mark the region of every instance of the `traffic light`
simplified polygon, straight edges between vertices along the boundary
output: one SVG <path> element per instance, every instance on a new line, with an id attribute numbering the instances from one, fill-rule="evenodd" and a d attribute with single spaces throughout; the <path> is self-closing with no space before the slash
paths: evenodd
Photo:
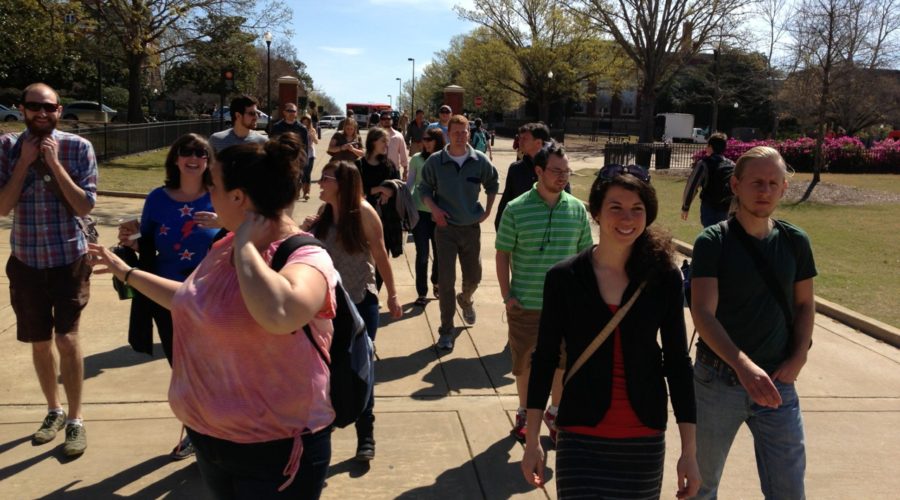
<path id="1" fill-rule="evenodd" d="M 222 74 L 224 85 L 225 90 L 234 90 L 234 70 L 226 68 L 227 69 L 223 69 Z"/>

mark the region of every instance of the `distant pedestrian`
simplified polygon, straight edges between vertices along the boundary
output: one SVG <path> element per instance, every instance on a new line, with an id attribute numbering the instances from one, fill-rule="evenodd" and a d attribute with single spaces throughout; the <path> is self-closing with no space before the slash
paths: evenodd
<path id="1" fill-rule="evenodd" d="M 396 167 L 400 169 L 401 179 L 405 180 L 408 174 L 409 158 L 404 138 L 401 132 L 393 128 L 392 123 L 392 113 L 389 111 L 382 111 L 380 118 L 380 126 L 388 133 L 388 148 L 386 154 L 388 159 L 392 161 Z"/>
<path id="2" fill-rule="evenodd" d="M 365 155 L 362 145 L 362 141 L 358 129 L 358 124 L 351 115 L 343 120 L 341 126 L 341 131 L 335 132 L 330 140 L 327 152 L 331 157 L 331 161 L 347 161 L 354 162 Z"/>
<path id="3" fill-rule="evenodd" d="M 318 134 L 310 116 L 305 114 L 301 119 L 301 123 L 307 128 L 309 144 L 308 151 L 308 159 L 303 169 L 301 182 L 302 196 L 304 201 L 309 200 L 309 195 L 311 183 L 311 178 L 312 170 L 314 166 L 316 157 L 316 146 L 319 141 Z"/>
<path id="4" fill-rule="evenodd" d="M 486 153 L 490 160 L 493 160 L 492 151 L 489 134 L 482 127 L 482 121 L 480 118 L 476 118 L 474 122 L 475 127 L 471 132 L 470 143 L 475 149 L 483 153 Z"/>
<path id="5" fill-rule="evenodd" d="M 553 144 L 537 153 L 534 159 L 534 167 L 538 180 L 529 191 L 516 198 L 508 205 L 496 237 L 496 273 L 508 320 L 510 349 L 519 402 L 512 434 L 519 442 L 524 442 L 526 435 L 526 403 L 532 353 L 537 342 L 539 323 L 543 301 L 544 276 L 554 264 L 591 246 L 593 242 L 587 213 L 582 202 L 564 191 L 570 175 L 569 160 L 561 146 Z M 564 355 L 553 378 L 551 406 L 543 415 L 552 440 L 557 440 L 555 422 L 562 393 L 565 361 Z"/>
<path id="6" fill-rule="evenodd" d="M 409 150 L 411 156 L 422 151 L 423 146 L 422 141 L 425 130 L 429 128 L 430 124 L 424 119 L 424 110 L 418 109 L 415 113 L 415 119 L 409 123 L 405 130 L 406 134 L 406 139 Z"/>
<path id="7" fill-rule="evenodd" d="M 271 128 L 270 134 L 270 138 L 276 138 L 280 135 L 287 132 L 294 132 L 300 136 L 303 149 L 300 158 L 301 166 L 306 165 L 311 147 L 308 128 L 299 121 L 298 110 L 297 104 L 292 102 L 288 102 L 283 105 L 283 110 L 284 118 L 275 123 Z"/>
<path id="8" fill-rule="evenodd" d="M 58 131 L 57 126 L 62 108 L 55 90 L 42 83 L 28 85 L 22 93 L 19 108 L 24 118 L 26 129 L 21 135 L 8 134 L 0 136 L 0 214 L 7 216 L 14 209 L 6 274 L 9 281 L 10 301 L 16 320 L 17 340 L 31 344 L 32 358 L 40 386 L 47 403 L 48 413 L 31 440 L 36 444 L 43 444 L 53 440 L 59 430 L 65 429 L 64 455 L 78 456 L 84 453 L 87 445 L 82 413 L 83 357 L 79 333 L 80 316 L 89 299 L 91 267 L 86 256 L 88 246 L 80 218 L 88 215 L 95 206 L 98 169 L 92 143 L 76 135 Z M 62 408 L 57 379 L 62 381 L 69 409 L 68 416 Z M 53 343 L 59 354 L 59 360 L 54 354 Z"/>
<path id="9" fill-rule="evenodd" d="M 427 159 L 422 171 L 423 180 L 419 187 L 423 201 L 428 205 L 437 226 L 435 234 L 438 261 L 441 315 L 438 348 L 446 350 L 453 349 L 455 338 L 454 318 L 457 304 L 461 307 L 464 321 L 470 325 L 476 323 L 476 312 L 474 306 L 474 294 L 481 280 L 482 272 L 480 253 L 481 223 L 489 217 L 499 187 L 497 171 L 485 155 L 476 151 L 468 144 L 469 130 L 468 120 L 463 115 L 456 115 L 448 120 L 448 132 L 452 141 L 439 153 L 433 154 Z M 461 267 L 462 277 L 462 290 L 460 294 L 455 294 L 457 256 Z M 478 198 L 482 187 L 487 195 L 487 206 L 483 208 Z"/>
<path id="10" fill-rule="evenodd" d="M 264 144 L 268 140 L 266 136 L 256 131 L 257 122 L 259 117 L 256 100 L 248 96 L 243 95 L 233 98 L 230 104 L 229 111 L 232 124 L 231 128 L 212 134 L 209 139 L 210 144 L 217 153 L 230 146 L 246 143 Z"/>
<path id="11" fill-rule="evenodd" d="M 674 265 L 672 240 L 652 228 L 659 205 L 647 171 L 637 166 L 609 165 L 600 170 L 589 194 L 590 213 L 598 225 L 598 244 L 554 266 L 546 275 L 539 332 L 528 386 L 526 440 L 522 468 L 526 481 L 538 487 L 544 486 L 544 455 L 539 440 L 541 418 L 562 351 L 566 353 L 566 383 L 556 422 L 558 429 L 555 476 L 558 498 L 660 498 L 666 449 L 667 397 L 671 401 L 681 440 L 681 451 L 676 468 L 677 498 L 689 498 L 696 493 L 700 481 L 695 454 L 695 408 L 691 366 L 686 339 L 681 271 Z"/>
<path id="12" fill-rule="evenodd" d="M 497 213 L 495 217 L 495 228 L 499 229 L 500 221 L 508 203 L 519 196 L 531 190 L 537 180 L 534 165 L 534 158 L 541 149 L 550 144 L 551 139 L 549 129 L 542 123 L 537 122 L 525 124 L 520 127 L 517 135 L 519 142 L 518 147 L 523 153 L 522 158 L 511 164 L 508 169 L 502 195 L 498 205 Z M 570 192 L 568 184 L 565 191 Z"/>
<path id="13" fill-rule="evenodd" d="M 448 105 L 442 105 L 439 110 L 439 117 L 438 121 L 429 124 L 428 128 L 439 128 L 443 132 L 445 143 L 449 144 L 451 142 L 448 134 L 449 128 L 449 124 L 452 114 L 452 108 Z"/>
<path id="14" fill-rule="evenodd" d="M 414 303 L 422 308 L 427 304 L 429 247 L 433 256 L 430 280 L 432 284 L 434 297 L 439 298 L 438 275 L 439 277 L 435 237 L 435 223 L 432 217 L 430 208 L 422 199 L 420 188 L 423 176 L 422 169 L 428 157 L 433 154 L 440 153 L 444 147 L 443 134 L 439 129 L 430 129 L 425 132 L 421 141 L 423 145 L 422 151 L 415 154 L 410 160 L 410 169 L 407 184 L 411 189 L 414 201 L 419 212 L 419 221 L 412 230 L 416 249 L 415 266 L 415 280 L 418 297 Z"/>
<path id="15" fill-rule="evenodd" d="M 803 422 L 795 382 L 806 363 L 812 337 L 815 309 L 813 279 L 817 273 L 809 239 L 806 233 L 794 225 L 770 218 L 787 189 L 787 167 L 781 155 L 771 147 L 754 147 L 739 158 L 730 182 L 735 197 L 736 213 L 725 222 L 707 227 L 695 241 L 692 265 L 692 317 L 700 336 L 694 370 L 697 407 L 697 453 L 703 484 L 696 499 L 714 499 L 731 445 L 740 427 L 746 423 L 752 434 L 761 489 L 765 499 L 803 499 L 806 460 Z"/>
<path id="16" fill-rule="evenodd" d="M 730 183 L 735 167 L 735 163 L 724 156 L 727 145 L 727 137 L 724 133 L 718 132 L 710 136 L 706 149 L 706 156 L 698 160 L 691 173 L 685 186 L 682 198 L 681 219 L 687 221 L 691 203 L 699 186 L 700 190 L 700 217 L 702 225 L 706 227 L 727 219 L 733 196 Z"/>

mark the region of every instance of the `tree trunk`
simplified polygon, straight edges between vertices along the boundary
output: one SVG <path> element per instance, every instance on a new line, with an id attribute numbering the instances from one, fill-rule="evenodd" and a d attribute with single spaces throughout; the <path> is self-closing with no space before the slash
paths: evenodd
<path id="1" fill-rule="evenodd" d="M 640 120 L 639 143 L 654 142 L 655 108 L 656 94 L 653 83 L 644 83 L 640 96 Z"/>
<path id="2" fill-rule="evenodd" d="M 127 120 L 130 123 L 139 123 L 143 122 L 143 115 L 141 106 L 142 96 L 142 83 L 141 79 L 142 75 L 142 68 L 146 55 L 142 54 L 128 53 L 127 57 L 128 77 L 128 90 L 129 94 Z"/>

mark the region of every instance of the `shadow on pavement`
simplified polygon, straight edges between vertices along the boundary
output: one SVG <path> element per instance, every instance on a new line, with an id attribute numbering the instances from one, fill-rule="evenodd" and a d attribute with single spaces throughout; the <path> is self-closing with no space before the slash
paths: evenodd
<path id="1" fill-rule="evenodd" d="M 509 463 L 511 450 L 519 444 L 509 435 L 496 442 L 483 452 L 457 467 L 445 471 L 438 476 L 433 484 L 413 489 L 398 495 L 397 499 L 451 499 L 464 498 L 471 489 L 463 485 L 471 479 L 472 467 L 480 483 L 483 498 L 508 498 L 513 495 L 527 493 L 535 488 L 525 482 L 518 462 Z M 545 467 L 545 479 L 549 480 L 553 474 L 552 468 Z M 491 484 L 485 487 L 486 482 Z"/>
<path id="2" fill-rule="evenodd" d="M 185 499 L 198 500 L 210 498 L 201 479 L 199 470 L 195 463 L 180 469 L 132 494 L 124 495 L 116 492 L 139 480 L 156 470 L 171 463 L 171 459 L 165 455 L 152 458 L 144 462 L 124 470 L 98 483 L 74 490 L 69 490 L 80 482 L 74 481 L 40 499 L 80 499 L 91 500 L 103 498 L 159 498 L 164 496 L 168 499 Z"/>
<path id="3" fill-rule="evenodd" d="M 154 354 L 152 357 L 146 354 L 134 351 L 128 344 L 106 352 L 89 355 L 84 358 L 84 378 L 87 379 L 100 375 L 104 370 L 109 369 L 129 367 L 134 366 L 164 358 L 164 356 L 161 344 L 157 343 L 154 346 Z"/>
<path id="4" fill-rule="evenodd" d="M 358 478 L 367 474 L 370 469 L 370 463 L 356 460 L 353 456 L 337 464 L 330 465 L 327 474 L 326 479 L 341 474 L 347 474 L 352 478 Z"/>

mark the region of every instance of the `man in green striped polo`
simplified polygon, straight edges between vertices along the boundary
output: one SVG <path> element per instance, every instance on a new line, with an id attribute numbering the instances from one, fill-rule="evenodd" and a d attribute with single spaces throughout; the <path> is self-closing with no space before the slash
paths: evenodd
<path id="1" fill-rule="evenodd" d="M 543 289 L 546 272 L 556 263 L 592 245 L 592 237 L 587 213 L 582 202 L 564 191 L 571 173 L 564 148 L 554 143 L 536 154 L 533 161 L 537 180 L 532 189 L 511 201 L 503 213 L 496 238 L 496 271 L 508 318 L 510 347 L 519 400 L 515 426 L 510 433 L 523 443 L 525 439 L 525 406 L 531 362 L 531 354 L 537 342 L 539 323 L 543 300 Z M 554 381 L 550 408 L 543 417 L 555 441 L 555 417 L 562 390 L 562 369 L 558 369 Z M 561 359 L 560 367 L 565 367 L 565 359 Z"/>

